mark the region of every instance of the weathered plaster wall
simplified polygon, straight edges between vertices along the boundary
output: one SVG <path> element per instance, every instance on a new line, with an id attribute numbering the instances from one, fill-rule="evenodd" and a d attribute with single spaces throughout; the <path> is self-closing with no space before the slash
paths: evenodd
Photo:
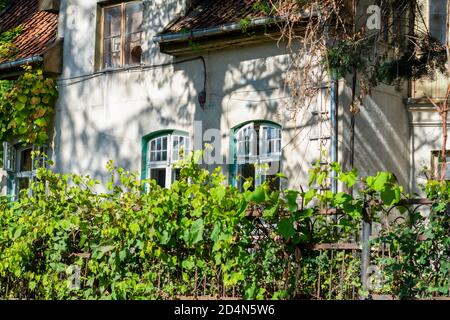
<path id="1" fill-rule="evenodd" d="M 413 150 L 411 174 L 412 185 L 415 186 L 426 182 L 426 177 L 423 171 L 424 167 L 431 168 L 432 151 L 442 150 L 443 136 L 442 121 L 440 116 L 432 105 L 425 104 L 423 105 L 410 106 L 409 110 L 411 115 L 410 120 L 412 131 L 411 149 Z M 415 187 L 413 191 L 416 192 L 420 192 L 419 188 Z M 446 132 L 450 136 L 450 127 Z M 450 122 L 450 115 L 446 121 Z M 450 142 L 447 146 L 447 149 L 449 149 Z"/>
<path id="2" fill-rule="evenodd" d="M 365 98 L 360 106 L 360 111 L 355 118 L 355 165 L 362 175 L 372 175 L 379 171 L 388 171 L 394 173 L 400 183 L 405 186 L 409 187 L 410 165 L 410 139 L 409 116 L 403 101 L 405 96 L 406 88 L 395 89 L 395 87 L 381 85 L 372 90 L 372 95 Z M 350 147 L 349 143 L 350 123 L 350 115 L 348 107 L 351 99 L 351 88 L 346 86 L 343 93 L 343 105 L 347 108 L 342 117 L 342 156 L 344 167 L 349 167 Z"/>
<path id="3" fill-rule="evenodd" d="M 282 171 L 290 178 L 288 186 L 295 187 L 306 184 L 309 167 L 319 156 L 319 144 L 309 139 L 318 135 L 317 118 L 310 113 L 320 106 L 326 109 L 329 105 L 328 93 L 325 89 L 308 110 L 302 110 L 293 121 L 283 108 L 289 101 L 284 82 L 284 72 L 289 64 L 288 57 L 282 47 L 277 47 L 276 43 L 237 47 L 202 54 L 206 61 L 208 97 L 206 107 L 202 110 L 197 100 L 198 93 L 203 89 L 204 73 L 202 62 L 198 60 L 161 67 L 149 68 L 149 66 L 171 61 L 172 57 L 159 53 L 158 48 L 151 40 L 153 35 L 160 31 L 182 7 L 179 1 L 167 2 L 147 2 L 145 47 L 147 69 L 94 74 L 96 11 L 97 1 L 68 0 L 62 2 L 60 34 L 65 37 L 64 71 L 60 79 L 60 97 L 58 101 L 53 149 L 53 157 L 58 171 L 88 174 L 100 179 L 106 175 L 105 164 L 111 158 L 119 165 L 138 172 L 141 167 L 141 137 L 149 133 L 162 129 L 175 129 L 187 131 L 193 135 L 195 121 L 202 121 L 203 132 L 211 128 L 221 129 L 221 155 L 225 158 L 228 154 L 230 129 L 248 120 L 272 120 L 283 126 L 283 158 Z M 382 170 L 394 171 L 401 182 L 408 181 L 408 149 L 409 141 L 408 118 L 401 100 L 402 95 L 389 88 L 380 88 L 367 100 L 357 121 L 356 164 L 364 174 Z M 340 160 L 348 159 L 348 120 L 347 115 L 349 90 L 341 85 Z M 223 171 L 227 173 L 228 166 L 222 165 Z"/>

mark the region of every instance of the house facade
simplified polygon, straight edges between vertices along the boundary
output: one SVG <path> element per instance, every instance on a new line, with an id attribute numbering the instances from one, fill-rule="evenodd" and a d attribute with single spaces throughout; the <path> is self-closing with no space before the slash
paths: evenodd
<path id="1" fill-rule="evenodd" d="M 106 162 L 113 159 L 118 166 L 140 173 L 142 177 L 155 179 L 162 186 L 168 187 L 177 177 L 178 172 L 173 166 L 186 151 L 206 148 L 203 164 L 208 170 L 220 167 L 232 183 L 239 187 L 243 177 L 253 177 L 256 185 L 267 179 L 290 188 L 298 188 L 307 184 L 309 170 L 316 161 L 331 153 L 333 140 L 338 144 L 337 160 L 348 168 L 349 151 L 348 138 L 350 123 L 348 110 L 351 98 L 351 87 L 343 80 L 335 88 L 325 82 L 308 107 L 299 110 L 293 118 L 288 109 L 292 97 L 284 81 L 292 62 L 285 45 L 274 40 L 277 31 L 265 28 L 264 18 L 254 10 L 252 0 L 206 1 L 169 0 L 139 1 L 123 1 L 67 0 L 60 2 L 57 39 L 63 39 L 63 66 L 58 79 L 59 98 L 57 102 L 53 137 L 48 149 L 56 171 L 78 173 L 100 179 L 107 178 Z M 433 163 L 433 152 L 440 149 L 441 126 L 438 115 L 424 98 L 429 94 L 442 99 L 438 86 L 446 87 L 447 79 L 438 79 L 431 87 L 429 80 L 404 83 L 399 87 L 380 85 L 364 101 L 356 120 L 355 165 L 363 175 L 384 171 L 393 171 L 400 183 L 413 191 L 420 179 L 422 166 Z M 331 127 L 330 113 L 335 106 L 338 110 L 337 140 Z M 429 2 L 428 23 L 438 17 L 439 11 Z M 289 177 L 287 181 L 278 181 L 275 176 L 278 171 Z M 244 19 L 251 22 L 247 28 L 241 23 Z M 339 99 L 336 107 L 335 94 Z"/>

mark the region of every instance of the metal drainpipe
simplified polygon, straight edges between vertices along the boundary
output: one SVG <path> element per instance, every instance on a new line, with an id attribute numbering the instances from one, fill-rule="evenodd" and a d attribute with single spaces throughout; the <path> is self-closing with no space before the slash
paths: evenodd
<path id="1" fill-rule="evenodd" d="M 338 102 L 339 96 L 338 89 L 339 89 L 338 85 L 338 81 L 334 76 L 332 79 L 331 92 L 330 115 L 331 128 L 332 132 L 331 137 L 331 142 L 330 159 L 331 163 L 338 162 Z M 333 193 L 337 193 L 338 189 L 337 176 L 336 172 L 332 171 L 331 174 L 332 181 L 331 182 L 331 190 Z"/>
<path id="2" fill-rule="evenodd" d="M 0 65 L 0 71 L 8 70 L 19 67 L 26 64 L 31 63 L 38 63 L 43 62 L 43 58 L 40 56 L 35 56 L 27 58 L 1 64 Z"/>
<path id="3" fill-rule="evenodd" d="M 164 34 L 160 34 L 153 37 L 153 42 L 158 43 L 170 42 L 185 41 L 192 39 L 216 35 L 225 33 L 230 32 L 242 30 L 245 27 L 240 23 L 230 23 L 215 27 L 200 29 L 192 30 L 189 32 L 184 32 Z M 260 18 L 252 19 L 249 24 L 245 28 L 252 28 L 260 26 L 264 26 L 285 20 L 281 17 L 275 17 L 273 18 Z M 306 19 L 318 16 L 318 12 L 312 12 L 310 13 L 304 13 L 300 14 L 298 18 L 302 19 Z"/>

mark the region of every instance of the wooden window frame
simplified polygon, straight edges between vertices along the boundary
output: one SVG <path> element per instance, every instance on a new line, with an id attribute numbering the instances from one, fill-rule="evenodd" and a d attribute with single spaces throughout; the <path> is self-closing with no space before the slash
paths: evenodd
<path id="1" fill-rule="evenodd" d="M 103 5 L 98 6 L 98 10 L 97 13 L 99 17 L 97 21 L 97 30 L 100 30 L 97 33 L 97 44 L 96 65 L 95 69 L 98 71 L 103 70 L 119 69 L 124 68 L 131 66 L 137 66 L 142 64 L 142 55 L 141 58 L 141 62 L 133 64 L 126 64 L 126 39 L 128 35 L 126 31 L 126 5 L 134 3 L 140 3 L 142 6 L 142 12 L 143 10 L 143 0 L 135 0 L 133 1 L 117 1 L 109 2 Z M 120 37 L 121 41 L 120 58 L 120 66 L 108 67 L 105 64 L 105 49 L 104 51 L 105 43 L 105 10 L 114 7 L 120 7 L 121 12 L 120 25 L 121 23 L 120 30 L 121 30 Z M 145 32 L 142 28 L 141 33 Z"/>

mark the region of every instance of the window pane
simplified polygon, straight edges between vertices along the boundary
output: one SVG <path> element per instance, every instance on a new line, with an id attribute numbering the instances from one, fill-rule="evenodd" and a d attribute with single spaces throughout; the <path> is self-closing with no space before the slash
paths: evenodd
<path id="1" fill-rule="evenodd" d="M 31 152 L 32 154 L 32 149 L 26 149 L 21 152 L 20 164 L 20 168 L 19 171 L 21 172 L 32 171 L 32 159 Z"/>
<path id="2" fill-rule="evenodd" d="M 167 161 L 167 153 L 168 155 L 167 151 L 163 151 L 161 154 L 161 161 Z"/>
<path id="3" fill-rule="evenodd" d="M 136 64 L 140 64 L 142 59 L 142 26 L 143 20 L 142 3 L 135 3 L 127 4 L 126 9 L 126 34 L 125 57 L 125 63 L 128 65 Z"/>
<path id="4" fill-rule="evenodd" d="M 130 3 L 126 5 L 126 30 L 128 34 L 142 31 L 143 15 L 143 7 L 142 2 L 137 2 L 135 3 Z"/>
<path id="5" fill-rule="evenodd" d="M 446 44 L 447 42 L 447 25 L 446 27 L 447 21 L 447 13 L 446 15 L 447 9 L 447 0 L 430 0 L 429 3 L 430 14 L 429 15 L 430 25 L 429 27 L 431 36 L 440 41 L 441 43 Z"/>
<path id="6" fill-rule="evenodd" d="M 164 187 L 166 187 L 166 169 L 164 168 L 160 169 L 152 169 L 151 172 L 151 180 L 155 180 L 159 186 Z"/>
<path id="7" fill-rule="evenodd" d="M 104 44 L 104 51 L 105 67 L 119 67 L 121 64 L 121 38 L 119 37 L 113 37 L 115 38 L 105 39 Z"/>
<path id="8" fill-rule="evenodd" d="M 176 181 L 180 179 L 181 169 L 177 169 L 179 168 L 173 170 L 172 178 L 172 182 Z"/>
<path id="9" fill-rule="evenodd" d="M 114 37 L 122 35 L 121 34 L 121 7 L 120 5 L 118 6 L 110 7 L 104 9 L 104 38 Z"/>
<path id="10" fill-rule="evenodd" d="M 254 190 L 255 184 L 255 166 L 252 164 L 242 164 L 244 165 L 239 165 L 238 169 L 238 173 L 240 177 L 241 175 L 240 184 L 240 189 L 244 188 L 243 187 L 243 185 L 248 178 L 252 178 L 252 185 L 250 188 L 250 190 Z"/>
<path id="11" fill-rule="evenodd" d="M 18 181 L 18 191 L 27 190 L 29 189 L 30 185 L 30 179 L 28 178 L 19 178 Z"/>
<path id="12" fill-rule="evenodd" d="M 157 139 L 156 140 L 156 150 L 161 150 L 162 148 L 162 143 L 160 142 L 162 142 L 160 138 L 159 138 Z"/>
<path id="13" fill-rule="evenodd" d="M 267 163 L 268 167 L 262 171 L 265 173 L 261 175 L 261 183 L 267 181 L 271 190 L 278 190 L 280 187 L 280 179 L 277 175 L 281 170 L 280 171 L 281 167 L 280 168 L 281 163 L 278 161 L 275 161 Z"/>
<path id="14" fill-rule="evenodd" d="M 153 141 L 152 139 L 150 149 L 151 151 L 155 151 L 156 147 L 156 143 L 154 139 Z"/>

